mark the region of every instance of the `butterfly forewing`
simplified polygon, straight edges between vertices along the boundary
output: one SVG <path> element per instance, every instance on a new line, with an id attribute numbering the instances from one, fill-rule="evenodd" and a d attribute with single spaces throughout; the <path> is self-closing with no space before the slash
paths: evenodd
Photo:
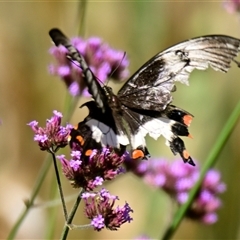
<path id="1" fill-rule="evenodd" d="M 178 81 L 185 84 L 188 84 L 189 75 L 194 69 L 205 70 L 209 66 L 218 71 L 227 72 L 230 67 L 230 63 L 239 52 L 240 40 L 232 37 L 221 35 L 210 35 L 189 40 L 181 43 L 169 48 L 155 56 L 142 66 L 123 86 L 118 93 L 119 98 L 123 104 L 132 108 L 139 109 L 162 111 L 172 100 L 171 92 L 175 90 L 175 82 Z"/>

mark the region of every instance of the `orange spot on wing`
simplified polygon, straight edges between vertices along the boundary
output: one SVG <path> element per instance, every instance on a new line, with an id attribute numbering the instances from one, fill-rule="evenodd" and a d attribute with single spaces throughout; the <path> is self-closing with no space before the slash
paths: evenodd
<path id="1" fill-rule="evenodd" d="M 76 138 L 80 144 L 82 147 L 84 143 L 84 141 L 83 137 L 79 135 L 79 136 L 76 137 Z"/>
<path id="2" fill-rule="evenodd" d="M 133 159 L 144 158 L 145 155 L 144 154 L 142 150 L 133 150 L 132 155 L 132 157 Z"/>
<path id="3" fill-rule="evenodd" d="M 88 149 L 87 151 L 86 149 L 85 156 L 89 156 L 88 157 L 92 154 L 92 149 Z"/>
<path id="4" fill-rule="evenodd" d="M 185 149 L 182 154 L 184 158 L 184 159 L 189 160 L 187 159 L 191 156 L 190 155 Z"/>
<path id="5" fill-rule="evenodd" d="M 193 118 L 191 115 L 186 115 L 183 117 L 183 121 L 185 125 L 190 126 L 191 123 Z"/>

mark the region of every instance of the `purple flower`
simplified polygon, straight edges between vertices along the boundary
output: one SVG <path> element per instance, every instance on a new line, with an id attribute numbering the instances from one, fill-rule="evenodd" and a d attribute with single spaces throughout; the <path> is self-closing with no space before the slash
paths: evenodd
<path id="1" fill-rule="evenodd" d="M 97 176 L 93 182 L 93 185 L 97 186 L 101 186 L 103 183 L 104 179 L 101 177 Z"/>
<path id="2" fill-rule="evenodd" d="M 76 160 L 70 160 L 69 164 L 70 166 L 74 171 L 78 171 L 80 164 L 81 166 L 82 161 L 78 160 L 74 161 Z"/>
<path id="3" fill-rule="evenodd" d="M 81 154 L 74 149 L 71 154 L 72 158 L 69 162 L 65 157 L 58 157 L 61 162 L 63 172 L 66 177 L 71 183 L 71 185 L 75 188 L 81 187 L 87 190 L 92 190 L 98 186 L 102 185 L 104 181 L 113 179 L 122 172 L 122 167 L 121 165 L 124 161 L 125 155 L 120 156 L 112 149 L 104 148 L 100 150 L 92 150 L 92 154 L 88 157 Z"/>
<path id="4" fill-rule="evenodd" d="M 212 224 L 216 222 L 218 218 L 217 219 L 217 214 L 214 212 L 221 207 L 222 203 L 218 196 L 219 193 L 223 193 L 226 189 L 226 185 L 222 182 L 221 183 L 221 178 L 220 173 L 215 170 L 211 169 L 207 173 L 200 189 L 200 190 L 197 195 L 195 200 L 192 205 L 187 214 L 193 219 L 200 219 L 203 223 L 208 224 Z"/>
<path id="5" fill-rule="evenodd" d="M 226 0 L 228 1 L 223 1 L 225 2 L 223 4 L 225 8 L 229 13 L 233 14 L 231 13 L 239 12 L 240 10 L 240 0 Z"/>
<path id="6" fill-rule="evenodd" d="M 153 160 L 148 161 L 144 161 L 131 163 L 129 159 L 126 163 L 129 169 L 139 176 L 142 177 L 145 182 L 153 187 L 160 188 L 167 192 L 170 196 L 174 198 L 179 205 L 184 204 L 188 199 L 189 192 L 195 184 L 199 177 L 199 169 L 197 166 L 195 167 L 185 164 L 178 160 L 174 161 L 173 163 L 169 163 L 163 159 L 157 160 Z M 219 198 L 218 199 L 218 194 L 224 192 L 226 188 L 225 184 L 221 182 L 221 177 L 220 173 L 215 170 L 211 169 L 207 173 L 202 183 L 202 185 L 195 199 L 187 213 L 187 217 L 197 220 L 199 220 L 206 224 L 214 224 L 217 220 L 216 210 L 221 207 L 221 202 Z"/>
<path id="7" fill-rule="evenodd" d="M 202 218 L 201 220 L 206 224 L 211 225 L 209 224 L 213 224 L 217 222 L 218 218 L 216 213 L 207 213 L 209 214 L 205 214 Z"/>
<path id="8" fill-rule="evenodd" d="M 74 149 L 71 153 L 72 158 L 75 160 L 79 160 L 81 157 L 81 152 L 79 151 L 74 151 Z"/>
<path id="9" fill-rule="evenodd" d="M 46 124 L 47 125 L 43 128 L 38 126 L 38 122 L 36 121 L 35 120 L 27 124 L 31 127 L 35 134 L 34 139 L 34 141 L 38 142 L 40 149 L 44 151 L 44 150 L 52 152 L 56 152 L 59 148 L 61 148 L 65 147 L 68 143 L 68 137 L 70 133 L 72 126 L 68 124 L 66 127 L 61 126 L 62 113 L 53 110 L 54 116 L 49 119 L 47 119 Z"/>
<path id="10" fill-rule="evenodd" d="M 103 216 L 99 214 L 100 215 L 98 215 L 92 219 L 91 224 L 94 228 L 94 229 L 99 231 L 103 228 L 105 227 L 104 220 Z"/>
<path id="11" fill-rule="evenodd" d="M 226 185 L 223 183 L 219 181 L 221 181 L 221 177 L 220 173 L 213 169 L 210 169 L 207 173 L 203 182 L 203 187 L 210 190 L 211 192 L 216 193 L 223 193 L 226 189 Z"/>
<path id="12" fill-rule="evenodd" d="M 82 199 L 86 199 L 92 197 L 93 198 L 98 194 L 90 192 L 89 192 L 86 192 L 82 193 L 81 197 Z"/>
<path id="13" fill-rule="evenodd" d="M 85 204 L 85 213 L 88 218 L 91 219 L 91 224 L 95 230 L 99 231 L 105 227 L 111 230 L 117 230 L 124 223 L 132 221 L 132 219 L 129 214 L 133 211 L 127 203 L 120 207 L 118 206 L 114 208 L 114 207 L 116 200 L 120 200 L 117 196 L 111 195 L 106 189 L 102 189 L 100 192 L 92 194 L 88 194 L 86 193 L 82 194 L 82 199 L 84 200 Z"/>
<path id="14" fill-rule="evenodd" d="M 72 44 L 80 53 L 84 58 L 95 76 L 102 82 L 104 82 L 110 77 L 118 80 L 126 78 L 128 76 L 128 72 L 127 68 L 129 64 L 128 60 L 123 52 L 118 50 L 112 49 L 98 37 L 92 37 L 86 40 L 76 37 L 71 39 Z M 85 88 L 86 86 L 82 75 L 82 71 L 78 64 L 70 61 L 66 57 L 68 52 L 66 48 L 62 46 L 58 47 L 54 46 L 49 50 L 50 54 L 54 56 L 57 62 L 56 65 L 49 65 L 49 71 L 50 73 L 61 77 L 65 83 L 71 95 L 76 96 L 83 94 L 86 96 L 90 96 L 88 92 Z"/>

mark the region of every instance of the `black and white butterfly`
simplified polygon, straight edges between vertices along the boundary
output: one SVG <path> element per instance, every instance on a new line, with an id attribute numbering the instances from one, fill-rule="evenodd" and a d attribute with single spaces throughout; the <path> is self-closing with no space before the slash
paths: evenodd
<path id="1" fill-rule="evenodd" d="M 240 50 L 240 40 L 229 36 L 221 35 L 211 35 L 199 37 L 182 42 L 171 47 L 159 53 L 149 60 L 135 73 L 126 82 L 116 95 L 113 93 L 111 88 L 107 86 L 101 86 L 97 79 L 94 75 L 81 55 L 71 44 L 69 39 L 59 29 L 52 29 L 49 33 L 56 46 L 63 45 L 69 50 L 67 57 L 81 68 L 90 93 L 94 100 L 85 103 L 83 106 L 87 106 L 89 110 L 89 115 L 79 125 L 77 129 L 73 130 L 72 137 L 82 133 L 81 127 L 86 124 L 91 130 L 91 138 L 102 146 L 110 146 L 119 149 L 124 149 L 130 144 L 132 158 L 149 158 L 149 153 L 146 146 L 145 137 L 148 133 L 150 137 L 156 139 L 161 135 L 166 139 L 166 143 L 170 148 L 174 154 L 179 153 L 184 162 L 194 165 L 194 162 L 186 150 L 184 143 L 179 136 L 189 136 L 188 127 L 193 117 L 190 113 L 171 104 L 172 100 L 171 92 L 176 90 L 175 82 L 180 82 L 188 85 L 189 74 L 195 69 L 204 70 L 210 66 L 217 71 L 227 72 L 230 67 L 231 60 L 240 65 L 234 58 L 237 56 Z"/>

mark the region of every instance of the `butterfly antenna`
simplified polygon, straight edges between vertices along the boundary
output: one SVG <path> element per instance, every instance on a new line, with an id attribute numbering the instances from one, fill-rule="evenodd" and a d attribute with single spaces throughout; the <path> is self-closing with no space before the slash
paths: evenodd
<path id="1" fill-rule="evenodd" d="M 110 79 L 117 70 L 122 63 L 124 59 L 126 56 L 126 52 L 124 52 L 121 60 L 111 73 L 106 83 L 107 86 L 108 84 L 108 83 Z"/>

